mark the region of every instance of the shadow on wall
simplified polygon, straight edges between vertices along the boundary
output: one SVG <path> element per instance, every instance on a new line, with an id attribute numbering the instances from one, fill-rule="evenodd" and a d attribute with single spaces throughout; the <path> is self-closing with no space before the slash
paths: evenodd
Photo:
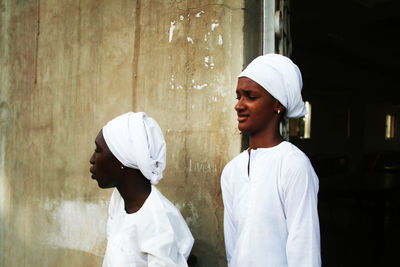
<path id="1" fill-rule="evenodd" d="M 206 266 L 206 264 L 211 264 L 208 266 L 217 266 L 218 262 L 224 262 L 226 258 L 219 259 L 215 257 L 215 248 L 211 246 L 206 242 L 201 240 L 196 239 L 193 247 L 192 252 L 189 257 L 187 262 L 190 267 Z M 201 258 L 196 255 L 204 255 L 201 257 L 205 257 L 204 261 L 202 258 Z M 209 261 L 213 259 L 216 261 L 212 262 Z M 193 251 L 196 251 L 194 255 Z"/>

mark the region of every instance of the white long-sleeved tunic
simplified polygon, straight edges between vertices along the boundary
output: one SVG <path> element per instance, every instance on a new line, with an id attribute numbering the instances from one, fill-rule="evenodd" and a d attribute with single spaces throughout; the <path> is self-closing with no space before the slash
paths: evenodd
<path id="1" fill-rule="evenodd" d="M 260 266 L 282 267 L 321 266 L 319 223 L 317 209 L 318 178 L 307 156 L 295 146 L 285 141 L 271 148 L 261 148 L 251 151 L 250 156 L 248 150 L 244 151 L 227 164 L 222 173 L 221 179 L 224 207 L 224 229 L 227 258 L 229 267 Z"/>
<path id="2" fill-rule="evenodd" d="M 151 192 L 142 207 L 136 213 L 126 214 L 124 201 L 116 188 L 112 195 L 109 206 L 109 216 L 107 224 L 107 237 L 108 241 L 105 255 L 103 263 L 103 267 L 153 267 L 157 266 L 174 267 L 187 266 L 186 261 L 193 246 L 194 240 L 188 227 L 178 209 L 156 189 L 153 185 Z"/>

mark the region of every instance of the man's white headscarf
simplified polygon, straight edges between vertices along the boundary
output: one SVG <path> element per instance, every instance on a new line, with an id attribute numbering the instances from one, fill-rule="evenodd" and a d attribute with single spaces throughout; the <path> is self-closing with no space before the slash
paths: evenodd
<path id="1" fill-rule="evenodd" d="M 145 177 L 150 180 L 151 184 L 157 184 L 162 177 L 162 173 L 166 164 L 166 144 L 161 129 L 155 120 L 148 116 L 143 112 L 133 113 L 135 112 L 129 112 L 115 118 L 107 123 L 103 128 L 103 136 L 110 150 L 113 154 L 124 166 L 140 170 Z"/>
<path id="2" fill-rule="evenodd" d="M 302 82 L 302 77 L 299 68 L 287 57 L 277 54 L 268 54 L 258 57 L 253 60 L 237 78 L 244 77 L 249 78 L 260 85 L 266 90 L 286 108 L 286 117 L 291 118 L 298 118 L 304 116 L 307 112 L 306 108 L 301 96 Z"/>

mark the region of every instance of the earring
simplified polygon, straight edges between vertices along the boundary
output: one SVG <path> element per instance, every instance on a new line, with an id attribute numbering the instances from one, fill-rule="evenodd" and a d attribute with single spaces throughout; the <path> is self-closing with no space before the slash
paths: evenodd
<path id="1" fill-rule="evenodd" d="M 281 110 L 278 109 L 277 112 L 278 116 L 280 114 Z"/>
<path id="2" fill-rule="evenodd" d="M 124 168 L 124 166 L 121 166 L 121 170 L 125 169 Z"/>

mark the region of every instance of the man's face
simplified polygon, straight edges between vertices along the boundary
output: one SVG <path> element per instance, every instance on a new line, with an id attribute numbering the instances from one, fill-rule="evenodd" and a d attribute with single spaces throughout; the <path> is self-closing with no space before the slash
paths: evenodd
<path id="1" fill-rule="evenodd" d="M 261 86 L 252 80 L 246 77 L 239 78 L 236 91 L 238 102 L 235 106 L 235 110 L 237 111 L 238 119 L 238 126 L 239 130 L 248 133 L 250 136 L 266 129 L 270 124 L 274 116 L 274 108 L 279 102 L 274 98 Z"/>
<path id="2" fill-rule="evenodd" d="M 89 171 L 93 174 L 91 177 L 97 181 L 100 188 L 108 188 L 115 187 L 118 183 L 118 181 L 121 163 L 118 161 L 109 149 L 105 141 L 101 130 L 95 140 L 96 148 L 90 159 L 90 164 L 93 164 Z"/>

